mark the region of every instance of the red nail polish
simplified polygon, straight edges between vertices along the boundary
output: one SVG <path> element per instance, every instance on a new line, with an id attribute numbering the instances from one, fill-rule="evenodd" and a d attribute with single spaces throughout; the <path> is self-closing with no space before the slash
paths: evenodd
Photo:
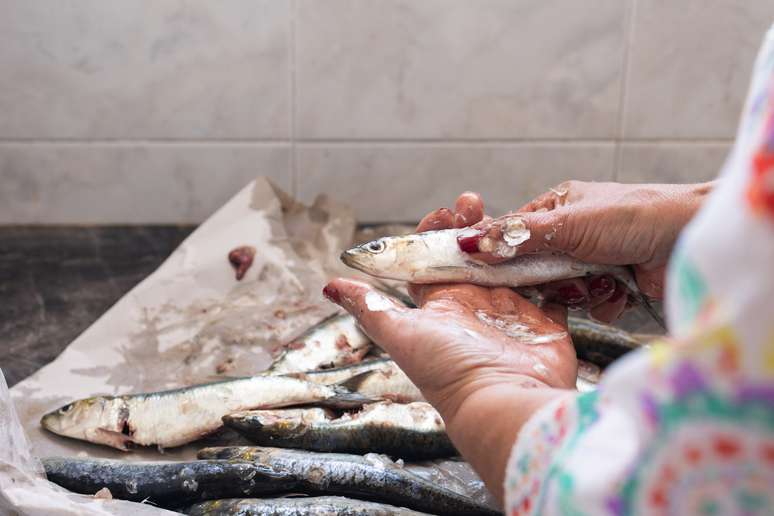
<path id="1" fill-rule="evenodd" d="M 607 301 L 608 302 L 615 302 L 619 300 L 620 298 L 626 294 L 626 289 L 620 285 L 616 285 L 616 288 L 614 292 L 611 296 Z"/>
<path id="2" fill-rule="evenodd" d="M 478 244 L 482 237 L 481 232 L 473 234 L 467 235 L 462 235 L 458 236 L 457 240 L 459 248 L 464 252 L 469 253 L 475 253 L 479 251 Z"/>
<path id="3" fill-rule="evenodd" d="M 586 300 L 586 296 L 574 285 L 570 285 L 559 288 L 557 291 L 557 298 L 561 303 L 569 305 L 573 305 L 582 303 Z"/>
<path id="4" fill-rule="evenodd" d="M 322 294 L 328 299 L 338 304 L 340 301 L 340 295 L 337 289 L 336 289 L 330 285 L 326 285 L 323 289 Z"/>
<path id="5" fill-rule="evenodd" d="M 609 294 L 615 290 L 615 281 L 611 278 L 607 276 L 599 276 L 594 278 L 589 282 L 588 286 L 590 294 L 595 297 L 601 297 Z"/>

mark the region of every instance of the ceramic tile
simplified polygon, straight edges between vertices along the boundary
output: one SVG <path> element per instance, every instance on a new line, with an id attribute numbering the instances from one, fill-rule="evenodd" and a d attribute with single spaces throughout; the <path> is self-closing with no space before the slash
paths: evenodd
<path id="1" fill-rule="evenodd" d="M 630 144 L 622 146 L 621 167 L 617 178 L 622 182 L 642 182 L 687 183 L 708 181 L 717 177 L 730 150 L 732 144 Z"/>
<path id="2" fill-rule="evenodd" d="M 0 146 L 0 224 L 54 223 L 85 224 L 197 223 L 202 221 L 256 176 L 266 175 L 287 191 L 291 186 L 289 167 L 289 148 L 280 146 L 240 145 L 88 145 L 5 145 Z"/>
<path id="3" fill-rule="evenodd" d="M 638 0 L 634 14 L 633 42 L 630 52 L 630 71 L 626 97 L 625 134 L 627 138 L 720 138 L 733 137 L 747 90 L 754 59 L 766 30 L 774 20 L 774 3 L 770 0 L 684 0 L 680 2 L 669 0 Z"/>
<path id="4" fill-rule="evenodd" d="M 180 0 L 117 2 L 86 0 L 75 2 L 52 2 L 44 0 L 5 0 L 0 21 L 0 138 L 186 139 L 217 138 L 287 138 L 289 133 L 289 1 L 269 0 L 184 1 Z"/>
<path id="5" fill-rule="evenodd" d="M 533 0 L 426 0 L 416 1 L 332 0 L 328 1 L 298 0 L 296 32 L 296 87 L 298 136 L 311 139 L 344 138 L 380 138 L 399 139 L 422 138 L 534 138 L 604 137 L 615 135 L 620 90 L 624 36 L 625 1 L 598 0 L 592 9 L 584 2 Z"/>
<path id="6" fill-rule="evenodd" d="M 612 180 L 613 148 L 612 144 L 576 145 L 549 145 L 527 144 L 495 146 L 416 146 L 412 145 L 356 146 L 303 145 L 298 149 L 298 193 L 303 200 L 310 201 L 318 193 L 325 193 L 352 204 L 360 221 L 367 222 L 392 221 L 416 221 L 433 209 L 452 205 L 457 195 L 467 189 L 482 192 L 489 213 L 495 215 L 517 208 L 538 194 L 567 179 Z"/>

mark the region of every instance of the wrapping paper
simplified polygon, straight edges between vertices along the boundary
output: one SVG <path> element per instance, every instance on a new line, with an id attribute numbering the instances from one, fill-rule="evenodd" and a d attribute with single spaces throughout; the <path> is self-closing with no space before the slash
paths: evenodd
<path id="1" fill-rule="evenodd" d="M 45 413 L 75 399 L 98 395 L 112 395 L 174 388 L 230 376 L 249 375 L 267 368 L 271 350 L 338 310 L 319 294 L 327 276 L 339 269 L 335 259 L 340 249 L 352 241 L 355 225 L 350 209 L 321 197 L 308 209 L 292 200 L 262 177 L 250 184 L 194 231 L 153 274 L 135 287 L 65 349 L 58 358 L 15 386 L 0 401 L 0 446 L 0 500 L 24 514 L 54 514 L 53 506 L 62 514 L 123 514 L 126 506 L 136 515 L 141 508 L 161 513 L 158 509 L 127 502 L 94 500 L 90 497 L 67 494 L 42 479 L 40 463 L 33 457 L 64 456 L 119 458 L 126 460 L 192 459 L 199 445 L 166 450 L 162 456 L 156 449 L 141 449 L 129 453 L 53 435 L 40 428 L 39 419 Z M 248 245 L 256 248 L 254 262 L 240 282 L 226 257 L 232 248 Z M 15 485 L 13 503 L 8 499 L 10 483 Z M 84 505 L 67 512 L 80 499 Z"/>

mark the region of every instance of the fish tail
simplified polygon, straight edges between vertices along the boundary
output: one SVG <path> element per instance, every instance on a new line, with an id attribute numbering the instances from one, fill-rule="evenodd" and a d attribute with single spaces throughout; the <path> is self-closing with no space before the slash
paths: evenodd
<path id="1" fill-rule="evenodd" d="M 366 404 L 383 400 L 380 398 L 374 398 L 366 396 L 356 392 L 353 392 L 339 385 L 331 385 L 335 392 L 334 395 L 320 402 L 320 404 L 327 407 L 340 408 L 358 408 Z"/>

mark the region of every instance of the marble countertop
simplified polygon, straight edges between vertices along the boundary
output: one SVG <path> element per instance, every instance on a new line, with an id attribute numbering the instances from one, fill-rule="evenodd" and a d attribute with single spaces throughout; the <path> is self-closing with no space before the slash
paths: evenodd
<path id="1" fill-rule="evenodd" d="M 64 348 L 121 297 L 154 270 L 195 227 L 191 226 L 131 226 L 81 227 L 58 226 L 54 227 L 0 227 L 0 366 L 10 387 L 55 358 Z"/>

